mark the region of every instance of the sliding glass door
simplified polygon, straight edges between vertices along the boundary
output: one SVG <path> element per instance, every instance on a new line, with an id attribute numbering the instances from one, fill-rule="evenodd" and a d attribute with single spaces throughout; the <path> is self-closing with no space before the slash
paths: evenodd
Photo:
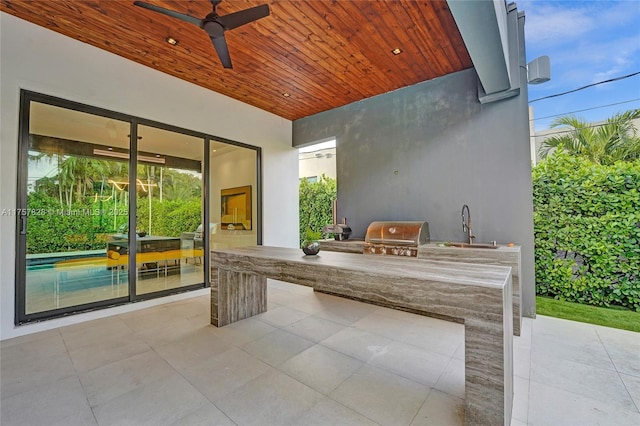
<path id="1" fill-rule="evenodd" d="M 261 244 L 260 149 L 255 147 L 60 99 L 22 91 L 18 189 L 16 209 L 2 213 L 16 215 L 16 324 L 55 317 L 205 287 L 209 282 L 207 249 Z"/>
<path id="2" fill-rule="evenodd" d="M 25 186 L 22 195 L 26 202 L 17 212 L 19 219 L 18 242 L 23 256 L 19 273 L 23 281 L 21 290 L 24 313 L 28 315 L 64 309 L 73 306 L 89 306 L 97 302 L 127 297 L 129 293 L 128 276 L 120 259 L 107 256 L 106 247 L 109 236 L 128 222 L 128 196 L 116 188 L 128 185 L 129 179 L 128 161 L 120 157 L 97 156 L 95 152 L 102 150 L 109 154 L 114 148 L 128 157 L 130 123 L 123 121 L 36 102 L 30 102 Z"/>
<path id="3" fill-rule="evenodd" d="M 137 137 L 136 225 L 136 294 L 143 294 L 204 283 L 204 248 L 200 240 L 196 240 L 196 231 L 203 222 L 203 189 L 202 180 L 204 149 L 204 139 L 141 124 L 138 128 Z"/>

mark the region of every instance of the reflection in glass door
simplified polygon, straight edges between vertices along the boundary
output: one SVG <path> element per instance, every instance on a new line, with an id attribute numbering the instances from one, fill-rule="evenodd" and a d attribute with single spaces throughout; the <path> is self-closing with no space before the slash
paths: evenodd
<path id="1" fill-rule="evenodd" d="M 210 200 L 209 204 L 210 212 L 210 248 L 213 249 L 256 245 L 261 242 L 258 237 L 259 233 L 259 222 L 258 163 L 259 155 L 256 149 L 233 145 L 212 140 L 210 146 Z"/>
<path id="2" fill-rule="evenodd" d="M 148 126 L 140 125 L 138 129 L 137 176 L 136 185 L 136 229 L 134 234 L 136 242 L 136 294 L 145 294 L 204 283 L 204 249 L 201 238 L 196 237 L 203 221 L 203 189 L 202 181 L 204 150 L 204 140 L 193 136 Z"/>
<path id="3" fill-rule="evenodd" d="M 24 314 L 28 315 L 85 305 L 128 296 L 128 280 L 126 270 L 126 257 L 108 253 L 107 246 L 112 235 L 128 222 L 128 199 L 126 191 L 121 190 L 128 184 L 128 169 L 129 123 L 113 119 L 32 101 L 29 105 L 28 153 L 26 176 L 26 209 L 17 209 L 20 216 L 18 241 L 21 248 L 19 276 L 23 277 L 24 285 L 19 291 Z"/>

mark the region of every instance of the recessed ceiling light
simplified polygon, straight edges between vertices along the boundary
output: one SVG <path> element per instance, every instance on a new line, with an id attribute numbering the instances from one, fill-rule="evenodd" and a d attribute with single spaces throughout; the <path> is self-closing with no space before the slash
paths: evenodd
<path id="1" fill-rule="evenodd" d="M 170 45 L 175 46 L 179 43 L 178 40 L 170 36 L 169 36 L 167 37 L 166 37 L 165 41 L 170 44 Z"/>
<path id="2" fill-rule="evenodd" d="M 159 158 L 162 156 L 160 154 L 156 154 L 156 157 Z"/>
<path id="3" fill-rule="evenodd" d="M 287 97 L 287 98 L 291 96 L 290 94 L 285 92 L 284 94 L 283 92 L 283 97 Z"/>
<path id="4" fill-rule="evenodd" d="M 396 48 L 391 51 L 394 55 L 398 55 L 403 52 L 400 48 Z"/>
<path id="5" fill-rule="evenodd" d="M 114 149 L 112 147 L 108 147 L 108 150 L 111 151 Z"/>

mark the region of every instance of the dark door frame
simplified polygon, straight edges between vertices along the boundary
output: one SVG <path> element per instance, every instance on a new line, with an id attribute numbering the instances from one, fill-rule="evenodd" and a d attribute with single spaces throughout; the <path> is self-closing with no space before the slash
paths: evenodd
<path id="1" fill-rule="evenodd" d="M 26 237 L 28 216 L 27 207 L 27 195 L 30 109 L 31 101 L 114 119 L 130 123 L 130 142 L 129 179 L 135 181 L 137 170 L 137 126 L 144 125 L 196 137 L 203 139 L 204 159 L 204 166 L 202 195 L 204 224 L 209 223 L 210 177 L 209 151 L 211 140 L 256 151 L 257 218 L 256 216 L 257 244 L 262 245 L 263 220 L 262 203 L 262 149 L 256 146 L 130 115 L 35 92 L 21 89 L 20 94 L 18 161 L 17 190 L 16 194 L 15 287 L 14 323 L 18 325 L 126 304 L 142 300 L 147 300 L 183 292 L 210 287 L 210 274 L 206 273 L 210 266 L 209 256 L 204 256 L 204 283 L 139 295 L 135 294 L 136 273 L 134 256 L 130 256 L 130 262 L 134 263 L 133 268 L 129 264 L 129 295 L 122 297 L 29 314 L 26 313 Z M 129 185 L 129 232 L 135 231 L 136 209 L 135 185 Z M 203 226 L 205 254 L 209 252 L 209 226 Z M 135 239 L 129 237 L 129 253 L 135 253 Z"/>

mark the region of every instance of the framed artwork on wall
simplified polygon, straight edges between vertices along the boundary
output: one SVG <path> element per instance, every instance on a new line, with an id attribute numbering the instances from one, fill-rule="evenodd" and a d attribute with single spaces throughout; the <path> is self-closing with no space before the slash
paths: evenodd
<path id="1" fill-rule="evenodd" d="M 238 187 L 223 189 L 221 191 L 221 228 L 228 230 L 252 230 L 252 189 L 251 185 Z"/>

